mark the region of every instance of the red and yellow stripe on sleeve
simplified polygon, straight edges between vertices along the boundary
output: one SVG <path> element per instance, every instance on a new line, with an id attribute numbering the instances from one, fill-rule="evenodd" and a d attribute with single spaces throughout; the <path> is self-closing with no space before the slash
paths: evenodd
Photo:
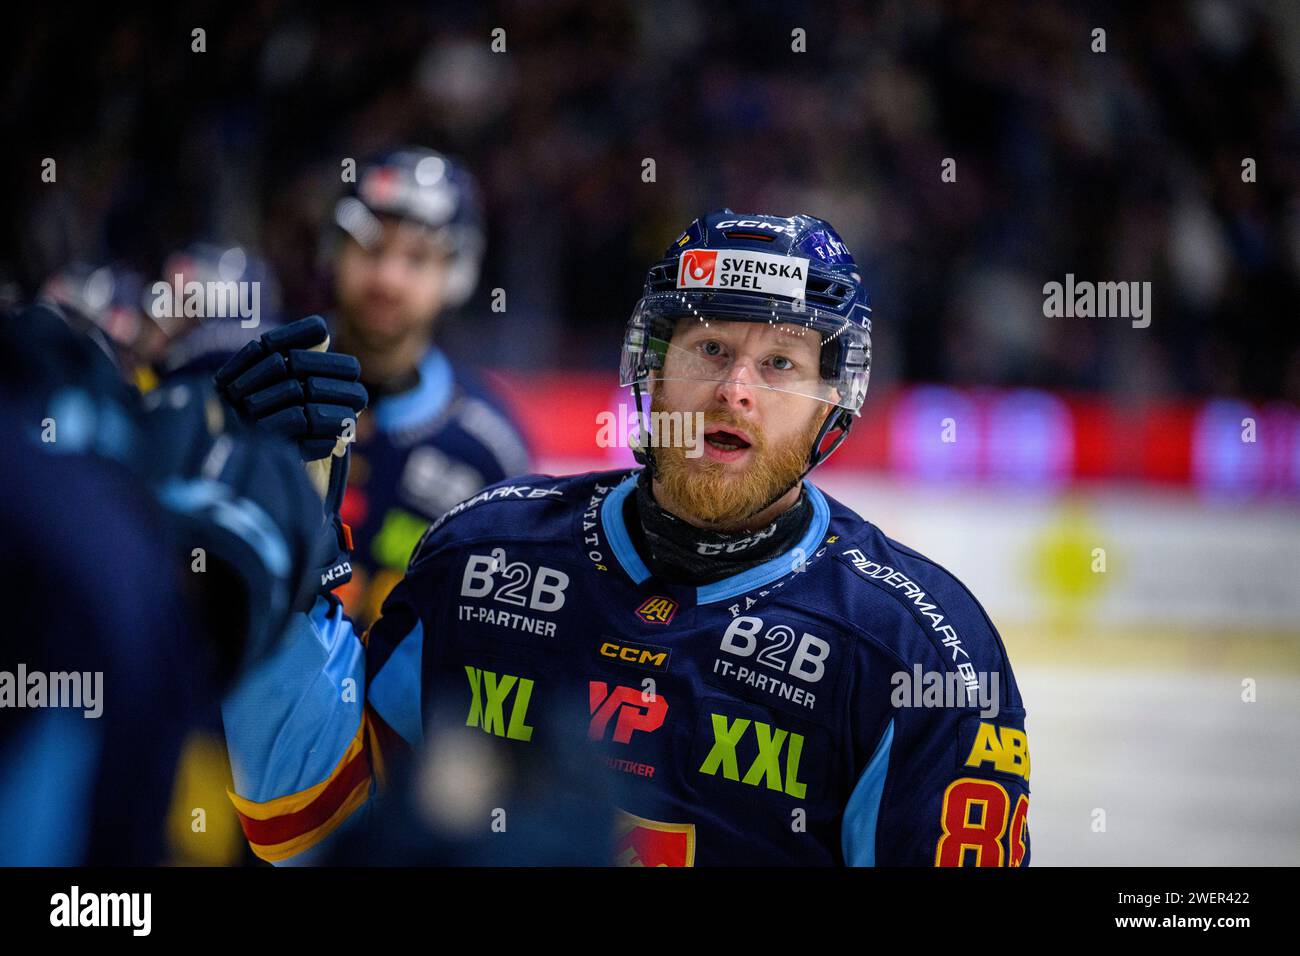
<path id="1" fill-rule="evenodd" d="M 253 853 L 270 862 L 279 862 L 316 845 L 336 829 L 368 798 L 372 777 L 368 742 L 375 739 L 369 708 L 354 738 L 328 778 L 305 790 L 260 803 L 246 799 L 228 790 Z"/>

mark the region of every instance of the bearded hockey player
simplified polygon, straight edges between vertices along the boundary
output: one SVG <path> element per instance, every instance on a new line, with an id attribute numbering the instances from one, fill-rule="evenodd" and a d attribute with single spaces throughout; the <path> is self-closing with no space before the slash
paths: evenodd
<path id="1" fill-rule="evenodd" d="M 330 258 L 336 308 L 330 320 L 337 350 L 357 356 L 371 401 L 369 413 L 358 422 L 343 518 L 354 534 L 353 579 L 342 593 L 349 613 L 362 627 L 374 619 L 386 594 L 401 577 L 414 546 L 430 522 L 483 487 L 529 469 L 528 453 L 518 429 L 496 397 L 466 368 L 454 364 L 433 341 L 440 316 L 466 303 L 476 286 L 484 240 L 475 182 L 464 168 L 436 151 L 404 146 L 362 165 L 355 183 L 335 206 Z"/>
<path id="2" fill-rule="evenodd" d="M 652 268 L 626 330 L 621 381 L 655 413 L 702 415 L 704 445 L 693 449 L 657 433 L 640 442 L 641 469 L 557 478 L 535 474 L 498 485 L 460 503 L 430 527 L 363 646 L 338 608 L 320 600 L 303 630 L 294 667 L 271 668 L 226 703 L 227 730 L 246 835 L 263 858 L 286 861 L 325 838 L 371 798 L 386 755 L 421 746 L 432 714 L 451 714 L 468 743 L 533 749 L 578 723 L 602 760 L 622 811 L 614 845 L 617 862 L 645 865 L 1024 865 L 1029 861 L 1028 802 L 1029 757 L 1022 702 L 1000 637 L 974 597 L 950 574 L 822 493 L 804 477 L 844 440 L 865 399 L 871 355 L 870 312 L 858 267 L 829 223 L 806 216 L 737 215 L 726 209 L 695 221 Z"/>

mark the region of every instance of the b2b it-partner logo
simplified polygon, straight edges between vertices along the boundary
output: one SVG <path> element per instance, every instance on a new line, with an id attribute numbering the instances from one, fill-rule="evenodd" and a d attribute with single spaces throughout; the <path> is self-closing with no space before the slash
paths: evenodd
<path id="1" fill-rule="evenodd" d="M 550 612 L 559 611 L 565 604 L 564 592 L 570 580 L 566 573 L 546 566 L 539 566 L 535 575 L 532 567 L 521 561 L 508 562 L 504 548 L 493 548 L 489 555 L 471 555 L 466 563 L 461 585 L 461 597 L 482 598 L 492 593 L 493 600 L 529 609 Z"/>
<path id="2" fill-rule="evenodd" d="M 521 612 L 532 611 L 551 615 L 563 608 L 570 578 L 565 572 L 539 564 L 536 569 L 522 561 L 508 561 L 504 548 L 495 548 L 487 555 L 473 554 L 468 557 L 462 577 L 460 592 L 462 598 L 476 599 L 474 603 L 461 603 L 458 608 L 458 620 L 487 624 L 546 637 L 554 637 L 557 627 L 556 621 Z M 489 597 L 492 602 L 516 607 L 521 611 L 512 611 L 484 603 Z"/>

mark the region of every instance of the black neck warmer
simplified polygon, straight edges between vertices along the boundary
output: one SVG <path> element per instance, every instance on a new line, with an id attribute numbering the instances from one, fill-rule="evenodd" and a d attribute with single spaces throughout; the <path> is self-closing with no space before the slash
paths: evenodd
<path id="1" fill-rule="evenodd" d="M 802 490 L 795 504 L 764 528 L 751 532 L 720 532 L 698 528 L 664 510 L 654 499 L 648 468 L 639 473 L 635 495 L 629 495 L 624 504 L 624 520 L 634 544 L 655 576 L 669 583 L 692 585 L 708 584 L 752 568 L 793 547 L 807 529 L 813 515 L 806 492 Z"/>

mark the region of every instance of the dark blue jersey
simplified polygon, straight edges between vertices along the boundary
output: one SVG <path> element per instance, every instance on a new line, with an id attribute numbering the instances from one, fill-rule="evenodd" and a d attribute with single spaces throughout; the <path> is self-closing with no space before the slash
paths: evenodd
<path id="1" fill-rule="evenodd" d="M 484 487 L 529 469 L 528 451 L 516 425 L 500 402 L 473 376 L 454 365 L 435 347 L 419 362 L 419 383 L 403 393 L 376 398 L 358 423 L 343 514 L 353 533 L 353 582 L 341 592 L 349 614 L 362 625 L 374 619 L 386 595 L 401 577 L 416 542 L 430 522 Z"/>
<path id="2" fill-rule="evenodd" d="M 654 579 L 628 533 L 636 472 L 613 472 L 560 478 L 533 475 L 494 486 L 458 505 L 428 530 L 362 649 L 339 610 L 322 601 L 303 628 L 299 659 L 265 671 L 261 686 L 227 700 L 227 728 L 244 826 L 257 852 L 284 860 L 322 839 L 369 797 L 387 739 L 420 749 L 430 713 L 454 714 L 460 732 L 508 748 L 545 747 L 553 735 L 583 728 L 612 782 L 622 812 L 614 845 L 617 862 L 648 865 L 1024 865 L 1030 857 L 1027 825 L 1029 758 L 1022 703 L 1000 637 L 978 603 L 955 577 L 807 484 L 814 519 L 793 549 L 734 577 L 696 588 Z M 341 704 L 348 681 L 365 692 Z"/>
<path id="3" fill-rule="evenodd" d="M 0 530 L 7 545 L 0 566 L 8 628 L 0 646 L 0 865 L 158 864 L 164 859 L 163 828 L 182 739 L 205 703 L 214 707 L 219 695 L 189 605 L 178 592 L 183 564 L 165 538 L 165 522 L 151 494 L 125 465 L 78 450 L 73 428 L 49 446 L 30 440 L 39 419 L 0 408 L 0 437 L 6 448 L 6 467 L 0 470 Z"/>

